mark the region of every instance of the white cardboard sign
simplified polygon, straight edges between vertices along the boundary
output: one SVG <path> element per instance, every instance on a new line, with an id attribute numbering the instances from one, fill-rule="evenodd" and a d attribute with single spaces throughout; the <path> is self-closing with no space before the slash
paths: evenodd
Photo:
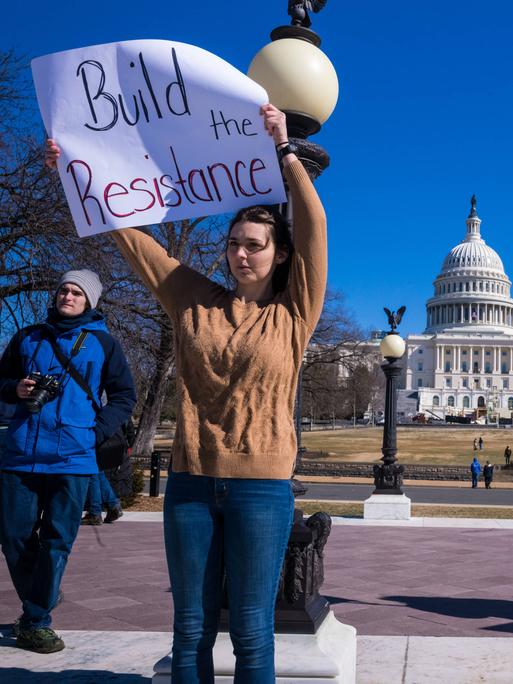
<path id="1" fill-rule="evenodd" d="M 43 56 L 32 61 L 32 69 L 40 110 L 48 134 L 62 148 L 58 169 L 78 233 L 85 236 L 121 228 L 234 211 L 249 205 L 281 203 L 286 197 L 272 138 L 265 131 L 259 109 L 268 99 L 264 89 L 222 59 L 200 48 L 182 43 L 159 40 L 138 40 L 87 47 Z"/>

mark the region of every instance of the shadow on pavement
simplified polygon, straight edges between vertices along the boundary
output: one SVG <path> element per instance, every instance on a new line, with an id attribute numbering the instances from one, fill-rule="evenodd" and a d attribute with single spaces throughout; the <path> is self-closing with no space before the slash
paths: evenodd
<path id="1" fill-rule="evenodd" d="M 381 597 L 385 600 L 403 604 L 416 610 L 459 618 L 477 620 L 493 618 L 513 620 L 513 601 L 496 599 L 462 598 L 457 598 L 433 596 L 405 596 L 398 595 Z M 480 629 L 503 632 L 513 633 L 513 621 L 512 623 L 494 626 L 485 626 Z"/>
<path id="2" fill-rule="evenodd" d="M 322 594 L 323 598 L 324 598 L 328 601 L 330 605 L 343 604 L 348 603 L 352 605 L 380 605 L 374 602 L 358 600 L 353 599 Z"/>
<path id="3" fill-rule="evenodd" d="M 16 668 L 12 667 L 4 668 L 0 668 L 0 680 L 6 682 L 19 682 L 25 684 L 143 684 L 150 684 L 151 679 L 137 674 L 123 673 L 115 673 L 103 670 L 79 670 L 73 669 L 56 672 L 36 672 L 21 668 Z"/>

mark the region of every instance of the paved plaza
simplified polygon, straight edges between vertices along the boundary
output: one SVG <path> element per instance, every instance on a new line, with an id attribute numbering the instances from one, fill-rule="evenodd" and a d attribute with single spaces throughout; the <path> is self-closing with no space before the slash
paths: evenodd
<path id="1" fill-rule="evenodd" d="M 335 519 L 325 555 L 325 581 L 323 589 L 338 620 L 354 626 L 358 633 L 358 684 L 440 683 L 513 682 L 513 521 L 415 519 L 408 523 L 369 524 L 361 520 Z M 29 654 L 14 647 L 8 626 L 20 611 L 3 560 L 0 564 L 0 682 L 30 683 L 149 684 L 153 663 L 169 650 L 172 606 L 163 547 L 161 514 L 128 513 L 115 525 L 81 528 L 63 583 L 64 601 L 54 612 L 54 629 L 63 634 L 68 647 L 61 654 L 45 655 Z"/>

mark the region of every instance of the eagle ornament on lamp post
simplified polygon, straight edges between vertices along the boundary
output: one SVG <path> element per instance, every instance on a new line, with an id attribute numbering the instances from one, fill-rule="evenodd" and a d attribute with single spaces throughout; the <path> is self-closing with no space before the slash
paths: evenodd
<path id="1" fill-rule="evenodd" d="M 402 371 L 399 361 L 404 354 L 405 348 L 405 343 L 396 330 L 403 317 L 406 307 L 402 305 L 397 312 L 384 308 L 390 326 L 390 330 L 380 343 L 380 349 L 387 362 L 381 365 L 386 378 L 384 427 L 382 449 L 382 464 L 375 464 L 373 470 L 375 487 L 374 494 L 402 494 L 404 466 L 397 464 L 397 435 L 396 431 L 397 419 L 397 391 L 399 377 Z"/>

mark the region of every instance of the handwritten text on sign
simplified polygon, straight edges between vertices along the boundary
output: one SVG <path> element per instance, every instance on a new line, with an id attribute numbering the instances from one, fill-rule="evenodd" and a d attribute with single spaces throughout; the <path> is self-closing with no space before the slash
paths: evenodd
<path id="1" fill-rule="evenodd" d="M 273 142 L 264 129 L 258 108 L 268 100 L 265 91 L 238 70 L 211 53 L 188 44 L 156 40 L 141 40 L 95 46 L 53 54 L 33 60 L 32 68 L 40 109 L 49 136 L 55 139 L 61 149 L 58 168 L 79 235 L 84 236 L 119 228 L 235 211 L 247 205 L 284 202 L 285 194 Z"/>

